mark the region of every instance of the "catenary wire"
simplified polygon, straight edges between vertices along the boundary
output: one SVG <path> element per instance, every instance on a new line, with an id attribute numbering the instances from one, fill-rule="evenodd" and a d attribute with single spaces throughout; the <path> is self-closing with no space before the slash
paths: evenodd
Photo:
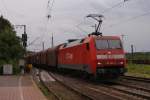
<path id="1" fill-rule="evenodd" d="M 131 21 L 135 20 L 142 17 L 150 15 L 150 11 L 136 16 L 134 16 L 132 17 L 123 21 L 121 21 L 115 24 L 110 25 L 107 27 L 105 28 L 112 28 L 112 27 L 120 25 L 128 22 Z"/>
<path id="2" fill-rule="evenodd" d="M 117 7 L 128 1 L 131 1 L 129 0 L 124 0 L 114 5 L 109 8 L 104 10 L 104 11 L 101 12 L 104 13 L 108 12 Z M 84 32 L 88 33 L 79 26 L 84 22 L 80 22 L 80 23 L 75 26 L 81 31 Z"/>

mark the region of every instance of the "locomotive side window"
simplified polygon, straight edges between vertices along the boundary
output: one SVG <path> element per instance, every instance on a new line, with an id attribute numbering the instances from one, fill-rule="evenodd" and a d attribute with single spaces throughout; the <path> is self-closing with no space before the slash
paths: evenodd
<path id="1" fill-rule="evenodd" d="M 64 49 L 67 45 L 67 44 L 66 42 L 63 46 Z"/>
<path id="2" fill-rule="evenodd" d="M 77 40 L 69 43 L 68 42 L 66 47 L 72 47 L 77 45 L 81 43 L 79 42 L 82 40 Z"/>

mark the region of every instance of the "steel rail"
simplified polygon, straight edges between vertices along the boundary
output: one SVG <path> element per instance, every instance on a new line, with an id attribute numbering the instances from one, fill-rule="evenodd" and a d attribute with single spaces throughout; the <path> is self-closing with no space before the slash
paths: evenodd
<path id="1" fill-rule="evenodd" d="M 148 78 L 144 78 L 131 76 L 120 76 L 121 78 L 131 80 L 137 81 L 141 82 L 150 83 L 150 79 Z"/>
<path id="2" fill-rule="evenodd" d="M 123 98 L 122 97 L 111 94 L 108 92 L 101 90 L 100 91 L 92 87 L 84 87 L 98 93 L 108 96 L 115 98 L 117 99 L 115 100 L 123 100 Z M 71 89 L 72 89 L 76 92 L 78 93 L 78 92 L 84 96 L 88 97 L 90 100 L 94 100 L 96 99 L 92 96 L 87 95 L 87 94 L 82 92 L 79 90 L 75 88 L 73 88 L 71 86 L 69 86 L 63 82 L 56 78 L 55 77 L 53 74 L 50 74 L 54 79 L 58 81 L 62 84 L 70 88 L 70 87 L 71 87 Z"/>
<path id="3" fill-rule="evenodd" d="M 122 82 L 116 82 L 115 84 L 121 85 L 126 87 L 133 88 L 137 90 L 140 90 L 145 92 L 149 92 L 150 94 L 150 89 L 149 89 L 139 86 L 134 85 L 136 86 L 133 85 L 129 85 L 128 83 L 126 84 Z"/>
<path id="4" fill-rule="evenodd" d="M 48 87 L 45 83 L 41 78 L 41 74 L 39 74 L 39 78 L 41 83 L 44 87 L 45 88 L 51 93 L 52 93 L 52 94 L 55 98 L 57 100 L 62 100 L 62 98 L 61 98 L 54 92 L 50 89 Z"/>
<path id="5" fill-rule="evenodd" d="M 82 96 L 88 100 L 94 100 L 94 98 L 87 95 L 72 87 L 59 80 L 50 72 L 48 72 L 51 76 L 53 78 L 57 81 L 62 85 L 72 91 L 76 93 L 77 93 L 77 94 Z"/>
<path id="6" fill-rule="evenodd" d="M 102 86 L 113 89 L 114 90 L 116 90 L 124 93 L 132 96 L 132 95 L 137 97 L 141 97 L 139 98 L 150 100 L 150 96 L 143 94 L 138 93 L 129 91 L 127 90 L 115 87 L 114 88 L 112 84 L 112 86 L 104 84 L 102 84 Z M 120 86 L 123 86 L 129 88 L 129 87 L 133 89 L 134 89 L 134 87 L 120 84 Z M 119 85 L 119 84 L 118 83 L 118 85 Z M 139 89 L 139 88 L 138 87 L 138 89 Z M 145 92 L 145 91 L 144 90 L 144 92 Z"/>

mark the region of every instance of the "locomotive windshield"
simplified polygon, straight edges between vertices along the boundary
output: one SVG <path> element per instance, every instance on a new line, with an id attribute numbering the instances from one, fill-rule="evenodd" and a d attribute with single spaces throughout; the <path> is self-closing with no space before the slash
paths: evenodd
<path id="1" fill-rule="evenodd" d="M 99 49 L 121 49 L 122 48 L 121 41 L 119 40 L 96 40 L 96 48 Z"/>

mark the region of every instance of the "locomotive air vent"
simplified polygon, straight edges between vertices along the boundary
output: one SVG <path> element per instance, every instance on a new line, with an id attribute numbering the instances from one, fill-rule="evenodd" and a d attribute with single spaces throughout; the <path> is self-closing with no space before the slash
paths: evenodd
<path id="1" fill-rule="evenodd" d="M 73 42 L 79 39 L 68 39 L 68 42 Z"/>

